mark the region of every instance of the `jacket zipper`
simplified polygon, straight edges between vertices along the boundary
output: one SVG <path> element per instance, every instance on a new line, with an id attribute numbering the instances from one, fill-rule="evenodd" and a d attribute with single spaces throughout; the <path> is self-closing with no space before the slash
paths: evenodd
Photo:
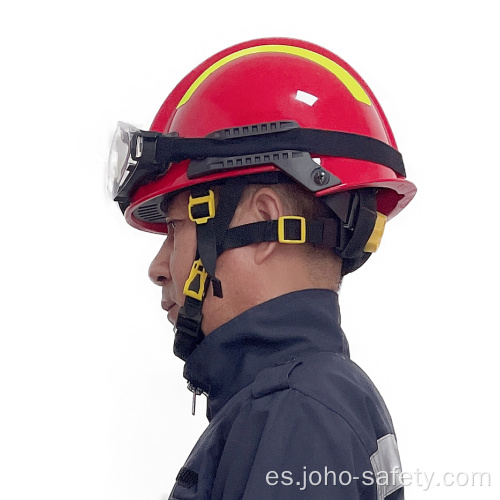
<path id="1" fill-rule="evenodd" d="M 196 407 L 196 397 L 199 395 L 203 394 L 203 390 L 194 386 L 191 382 L 188 382 L 188 383 L 187 387 L 189 391 L 193 393 L 192 406 L 192 415 L 195 415 Z"/>

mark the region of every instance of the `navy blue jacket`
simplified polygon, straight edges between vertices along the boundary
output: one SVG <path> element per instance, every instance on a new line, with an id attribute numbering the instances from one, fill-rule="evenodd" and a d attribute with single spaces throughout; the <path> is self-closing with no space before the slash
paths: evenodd
<path id="1" fill-rule="evenodd" d="M 403 489 L 398 479 L 400 471 L 399 457 L 391 419 L 380 395 L 366 374 L 349 359 L 348 343 L 341 329 L 337 295 L 329 290 L 313 289 L 287 294 L 250 309 L 214 331 L 203 340 L 187 360 L 183 374 L 189 382 L 208 395 L 207 414 L 210 424 L 199 440 L 177 477 L 170 499 L 253 500 L 282 499 L 403 500 Z"/>

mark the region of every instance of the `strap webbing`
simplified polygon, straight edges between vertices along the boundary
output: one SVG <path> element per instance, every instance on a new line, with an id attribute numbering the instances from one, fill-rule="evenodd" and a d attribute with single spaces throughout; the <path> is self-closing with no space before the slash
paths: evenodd
<path id="1" fill-rule="evenodd" d="M 222 253 L 220 247 L 235 213 L 237 207 L 241 199 L 244 190 L 248 183 L 247 179 L 239 177 L 234 178 L 230 178 L 226 180 L 220 192 L 219 201 L 216 212 L 216 231 L 217 257 Z"/>
<path id="2" fill-rule="evenodd" d="M 220 285 L 220 281 L 215 278 L 215 269 L 217 256 L 216 251 L 216 236 L 214 220 L 213 218 L 209 218 L 204 224 L 196 224 L 197 240 L 197 249 L 198 255 L 201 260 L 206 271 L 212 281 L 212 285 L 216 296 L 222 297 L 222 291 Z M 201 185 L 191 187 L 191 197 L 196 198 L 208 196 L 209 190 L 207 186 Z"/>
<path id="3" fill-rule="evenodd" d="M 369 161 L 387 166 L 402 176 L 406 176 L 402 155 L 398 151 L 387 144 L 377 139 L 362 135 L 343 132 L 302 128 L 295 128 L 286 130 L 259 135 L 252 135 L 225 139 L 217 138 L 189 138 L 160 136 L 157 140 L 156 151 L 156 161 L 162 164 L 196 158 L 217 157 L 226 157 L 283 150 L 290 150 L 303 151 L 328 156 L 349 158 Z"/>
<path id="4" fill-rule="evenodd" d="M 237 206 L 247 183 L 246 179 L 242 178 L 235 178 L 233 179 L 228 179 L 222 187 L 220 192 L 219 201 L 214 218 L 208 219 L 205 223 L 197 224 L 196 228 L 197 234 L 197 250 L 204 267 L 210 278 L 215 296 L 219 297 L 223 296 L 221 282 L 215 277 L 216 260 L 220 253 L 219 248 L 234 215 Z M 209 187 L 202 185 L 191 187 L 191 195 L 194 197 L 204 197 L 208 195 Z"/>
<path id="5" fill-rule="evenodd" d="M 226 236 L 221 246 L 221 252 L 232 248 L 236 248 L 256 243 L 279 241 L 278 230 L 278 220 L 272 220 L 247 224 L 228 229 Z M 340 242 L 340 235 L 339 224 L 334 218 L 326 218 L 320 220 L 310 221 L 306 221 L 306 234 L 305 243 L 309 243 L 330 248 L 334 248 L 338 246 Z M 300 231 L 298 227 L 291 225 L 287 233 L 287 239 L 300 239 Z"/>
<path id="6" fill-rule="evenodd" d="M 203 303 L 191 297 L 186 297 L 184 305 L 179 311 L 176 323 L 176 328 L 174 342 L 174 354 L 185 361 L 203 339 L 204 335 L 201 329 L 202 314 L 201 311 Z"/>

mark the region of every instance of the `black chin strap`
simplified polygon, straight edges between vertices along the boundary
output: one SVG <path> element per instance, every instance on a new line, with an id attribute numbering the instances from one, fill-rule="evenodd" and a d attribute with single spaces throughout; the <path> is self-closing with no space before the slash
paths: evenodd
<path id="1" fill-rule="evenodd" d="M 176 333 L 174 343 L 174 353 L 185 361 L 204 337 L 201 327 L 202 317 L 202 310 L 207 291 L 211 282 L 214 296 L 223 298 L 222 285 L 220 281 L 215 275 L 216 261 L 222 251 L 222 243 L 244 190 L 248 183 L 246 179 L 240 177 L 227 180 L 221 188 L 218 207 L 215 206 L 215 194 L 209 187 L 202 185 L 192 187 L 188 210 L 190 219 L 196 223 L 197 239 L 197 256 L 183 290 L 186 297 L 184 306 L 180 309 L 176 325 Z"/>
<path id="2" fill-rule="evenodd" d="M 229 179 L 222 185 L 219 196 L 219 202 L 215 212 L 215 199 L 213 203 L 214 209 L 210 218 L 206 219 L 206 215 L 199 218 L 193 216 L 190 218 L 196 222 L 197 240 L 197 248 L 199 256 L 204 265 L 204 267 L 212 284 L 213 292 L 216 297 L 223 298 L 222 285 L 219 279 L 215 275 L 216 261 L 221 252 L 221 245 L 231 222 L 244 190 L 248 183 L 245 178 L 237 178 Z M 199 205 L 195 200 L 207 200 L 215 197 L 213 192 L 205 186 L 201 185 L 193 188 L 191 191 L 190 213 L 193 214 L 192 203 Z"/>
<path id="3" fill-rule="evenodd" d="M 174 346 L 174 354 L 181 359 L 185 361 L 203 339 L 204 335 L 201 329 L 201 324 L 202 316 L 201 311 L 203 302 L 187 296 L 184 305 L 179 311 L 175 329 Z"/>

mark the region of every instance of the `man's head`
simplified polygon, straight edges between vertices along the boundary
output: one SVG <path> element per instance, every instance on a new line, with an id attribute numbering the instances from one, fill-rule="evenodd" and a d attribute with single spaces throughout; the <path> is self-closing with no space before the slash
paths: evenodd
<path id="1" fill-rule="evenodd" d="M 314 246 L 310 244 L 298 245 L 284 245 L 277 242 L 261 242 L 225 251 L 217 260 L 216 275 L 223 284 L 224 294 L 221 298 L 214 296 L 212 288 L 208 289 L 203 308 L 202 329 L 205 335 L 246 310 L 263 302 L 292 291 L 311 288 L 324 288 L 338 291 L 341 278 L 341 260 L 329 249 Z M 162 287 L 162 307 L 168 311 L 169 320 L 175 325 L 177 315 L 185 300 L 184 287 L 196 255 L 197 242 L 196 235 L 196 224 L 188 217 L 189 192 L 185 191 L 172 198 L 166 209 L 169 234 L 150 267 L 149 276 L 154 283 Z M 292 184 L 284 185 L 258 185 L 249 185 L 244 191 L 231 222 L 230 228 L 258 222 L 277 220 L 280 216 L 293 215 L 303 216 L 308 220 L 327 216 L 327 208 L 300 187 Z"/>
<path id="2" fill-rule="evenodd" d="M 341 276 L 360 267 L 378 247 L 385 222 L 405 207 L 417 192 L 414 185 L 407 180 L 402 160 L 387 119 L 369 87 L 349 65 L 327 50 L 310 43 L 292 39 L 276 38 L 244 42 L 210 57 L 181 80 L 162 105 L 148 132 L 120 126 L 115 137 L 116 146 L 111 178 L 112 194 L 132 227 L 169 235 L 149 271 L 154 282 L 163 285 L 164 305 L 177 328 L 175 351 L 184 359 L 203 337 L 200 326 L 209 332 L 241 312 L 265 300 L 293 290 L 315 287 L 338 289 Z"/>

